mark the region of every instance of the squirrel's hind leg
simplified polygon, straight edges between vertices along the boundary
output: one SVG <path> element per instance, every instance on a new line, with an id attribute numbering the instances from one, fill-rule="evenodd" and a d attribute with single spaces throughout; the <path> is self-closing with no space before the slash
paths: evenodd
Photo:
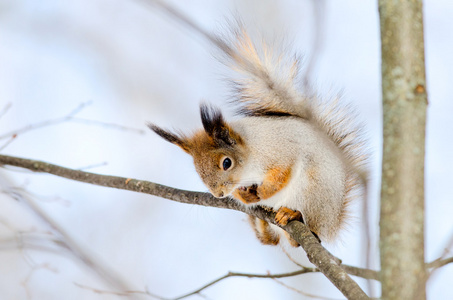
<path id="1" fill-rule="evenodd" d="M 269 245 L 275 245 L 279 244 L 281 233 L 283 232 L 289 243 L 293 247 L 300 247 L 299 243 L 295 240 L 285 231 L 277 227 L 273 228 L 271 226 L 269 223 L 253 216 L 249 215 L 249 221 L 257 237 L 262 244 Z M 277 222 L 283 223 L 287 223 L 291 220 L 298 220 L 302 222 L 304 221 L 300 212 L 289 209 L 285 207 L 281 207 L 283 208 L 279 209 L 276 218 Z M 319 242 L 321 242 L 317 234 L 312 231 L 312 232 Z"/>
<path id="2" fill-rule="evenodd" d="M 304 223 L 304 221 L 301 212 L 287 208 L 288 207 L 280 207 L 277 212 L 275 219 L 278 224 L 283 226 L 289 223 L 290 221 L 295 220 L 299 221 L 303 223 Z M 291 246 L 296 247 L 300 246 L 298 242 L 291 237 L 285 230 L 284 233 L 289 242 Z M 312 233 L 316 238 L 320 243 L 321 241 L 318 236 L 313 230 Z"/>
<path id="3" fill-rule="evenodd" d="M 266 245 L 276 245 L 279 243 L 280 237 L 278 233 L 272 228 L 271 227 L 269 223 L 265 221 L 249 215 L 249 221 L 257 237 L 260 241 L 262 243 Z"/>

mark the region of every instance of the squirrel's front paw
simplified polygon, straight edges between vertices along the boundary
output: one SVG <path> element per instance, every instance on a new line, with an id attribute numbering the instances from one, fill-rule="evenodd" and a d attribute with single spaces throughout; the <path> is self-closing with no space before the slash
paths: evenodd
<path id="1" fill-rule="evenodd" d="M 238 187 L 233 193 L 234 198 L 235 198 L 245 203 L 245 204 L 249 204 L 258 202 L 262 199 L 257 195 L 257 190 L 258 186 L 255 184 L 252 185 L 247 187 Z"/>
<path id="2" fill-rule="evenodd" d="M 275 218 L 276 223 L 281 226 L 283 226 L 287 225 L 290 221 L 295 220 L 297 220 L 303 222 L 303 218 L 301 212 L 287 208 L 288 207 L 280 207 L 277 212 Z"/>

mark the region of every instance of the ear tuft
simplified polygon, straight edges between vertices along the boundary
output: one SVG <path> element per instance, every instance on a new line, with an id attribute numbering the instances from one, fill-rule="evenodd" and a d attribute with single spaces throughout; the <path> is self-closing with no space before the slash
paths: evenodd
<path id="1" fill-rule="evenodd" d="M 169 131 L 165 130 L 158 126 L 152 123 L 147 123 L 147 126 L 153 131 L 161 137 L 169 142 L 178 146 L 184 150 L 185 152 L 190 153 L 190 148 L 184 138 L 173 133 Z"/>
<path id="2" fill-rule="evenodd" d="M 239 137 L 236 135 L 225 121 L 221 112 L 217 107 L 212 106 L 205 103 L 200 104 L 200 111 L 202 123 L 205 131 L 217 144 L 224 146 L 233 146 L 239 142 Z"/>
<path id="3" fill-rule="evenodd" d="M 209 136 L 214 137 L 215 130 L 224 126 L 225 124 L 221 111 L 218 108 L 205 103 L 201 103 L 203 104 L 200 104 L 200 111 L 202 123 L 204 128 L 206 132 Z"/>

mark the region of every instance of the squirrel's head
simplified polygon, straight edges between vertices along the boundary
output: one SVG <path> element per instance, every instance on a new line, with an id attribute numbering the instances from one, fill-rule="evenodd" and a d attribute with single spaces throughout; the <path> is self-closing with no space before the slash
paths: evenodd
<path id="1" fill-rule="evenodd" d="M 203 128 L 197 131 L 191 136 L 187 136 L 183 134 L 176 134 L 161 128 L 153 124 L 148 124 L 149 128 L 166 140 L 178 146 L 193 157 L 195 167 L 202 180 L 214 196 L 220 198 L 230 195 L 235 187 L 240 178 L 242 170 L 242 166 L 246 157 L 245 144 L 241 138 L 225 121 L 219 109 L 201 103 L 200 108 L 201 117 Z"/>

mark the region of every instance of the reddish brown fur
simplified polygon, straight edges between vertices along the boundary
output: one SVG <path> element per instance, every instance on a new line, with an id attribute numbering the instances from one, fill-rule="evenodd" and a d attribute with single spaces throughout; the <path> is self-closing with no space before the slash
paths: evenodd
<path id="1" fill-rule="evenodd" d="M 214 139 L 207 134 L 204 130 L 197 130 L 190 138 L 186 138 L 185 140 L 188 145 L 190 155 L 194 155 L 196 153 L 204 152 L 215 149 L 215 144 Z"/>
<path id="2" fill-rule="evenodd" d="M 262 199 L 258 197 L 256 189 L 254 189 L 251 187 L 245 187 L 242 189 L 235 189 L 233 192 L 233 196 L 234 198 L 239 200 L 246 204 L 250 204 L 258 202 Z"/>
<path id="3" fill-rule="evenodd" d="M 251 225 L 254 230 L 256 235 L 260 242 L 266 245 L 277 245 L 280 239 L 279 234 L 273 229 L 271 227 L 269 223 L 265 221 L 249 215 L 249 220 Z M 278 224 L 282 225 L 286 225 L 289 221 L 296 220 L 302 221 L 302 216 L 300 212 L 289 209 L 285 207 L 281 207 L 278 211 L 275 218 Z M 290 235 L 285 232 L 285 234 L 291 246 L 296 247 L 300 246 Z"/>
<path id="4" fill-rule="evenodd" d="M 251 225 L 254 230 L 257 237 L 260 241 L 262 243 L 268 245 L 277 245 L 279 242 L 279 236 L 270 226 L 268 222 L 262 220 L 255 217 L 249 215 L 249 220 Z"/>
<path id="5" fill-rule="evenodd" d="M 272 197 L 276 193 L 285 187 L 288 183 L 291 176 L 291 168 L 289 167 L 287 168 L 277 167 L 269 170 L 265 176 L 264 181 L 263 179 L 263 184 L 258 187 L 257 192 L 259 198 L 263 200 Z"/>
<path id="6" fill-rule="evenodd" d="M 246 187 L 241 187 L 234 190 L 233 195 L 234 198 L 239 200 L 246 204 L 255 203 L 269 198 L 282 189 L 287 185 L 291 176 L 291 169 L 289 168 L 276 167 L 269 170 L 266 175 L 261 185 L 256 187 L 252 186 Z"/>

